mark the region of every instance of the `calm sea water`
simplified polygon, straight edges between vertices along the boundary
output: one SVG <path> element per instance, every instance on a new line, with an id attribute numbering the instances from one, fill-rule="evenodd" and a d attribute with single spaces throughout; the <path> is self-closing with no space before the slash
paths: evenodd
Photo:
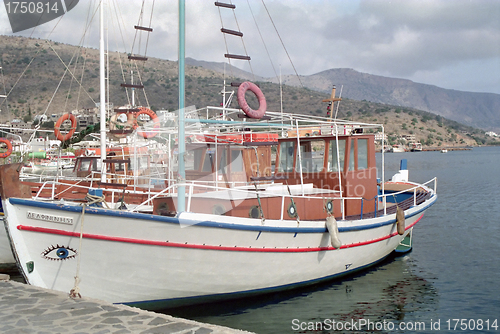
<path id="1" fill-rule="evenodd" d="M 398 170 L 400 159 L 407 158 L 411 181 L 425 182 L 437 175 L 438 181 L 438 202 L 428 210 L 424 217 L 414 230 L 414 250 L 405 256 L 388 260 L 370 270 L 349 278 L 306 289 L 233 302 L 201 306 L 180 310 L 167 310 L 166 313 L 196 320 L 261 333 L 330 333 L 332 321 L 366 326 L 357 330 L 342 330 L 347 333 L 372 332 L 368 327 L 369 321 L 379 333 L 438 332 L 471 332 L 472 327 L 483 328 L 482 332 L 500 333 L 500 147 L 484 147 L 466 151 L 402 153 L 390 153 L 385 155 L 387 179 Z"/>

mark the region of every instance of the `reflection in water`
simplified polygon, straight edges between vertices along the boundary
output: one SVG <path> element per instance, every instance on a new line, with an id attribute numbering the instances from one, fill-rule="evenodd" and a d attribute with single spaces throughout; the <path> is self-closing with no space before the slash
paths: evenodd
<path id="1" fill-rule="evenodd" d="M 419 314 L 436 311 L 437 294 L 432 284 L 414 273 L 414 264 L 409 256 L 388 260 L 373 269 L 349 278 L 304 289 L 240 300 L 220 303 L 165 310 L 167 314 L 260 333 L 281 333 L 290 332 L 305 333 L 322 331 L 292 330 L 292 321 L 299 322 L 322 322 L 328 319 L 345 322 L 357 321 L 363 319 L 375 322 L 390 321 L 396 324 L 402 321 L 426 321 L 430 319 L 419 319 Z"/>

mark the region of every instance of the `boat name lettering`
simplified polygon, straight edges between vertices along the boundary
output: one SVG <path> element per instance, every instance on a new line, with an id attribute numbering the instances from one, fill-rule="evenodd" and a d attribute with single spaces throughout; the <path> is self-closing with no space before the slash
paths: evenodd
<path id="1" fill-rule="evenodd" d="M 69 217 L 64 217 L 51 215 L 28 211 L 27 214 L 27 218 L 29 219 L 33 219 L 51 222 L 58 223 L 73 225 L 73 218 Z"/>

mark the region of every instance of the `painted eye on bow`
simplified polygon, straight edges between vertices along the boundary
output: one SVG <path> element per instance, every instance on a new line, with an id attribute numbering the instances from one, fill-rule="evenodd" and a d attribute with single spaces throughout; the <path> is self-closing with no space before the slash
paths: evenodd
<path id="1" fill-rule="evenodd" d="M 62 246 L 58 246 L 60 245 L 54 246 L 53 245 L 48 248 L 41 253 L 42 257 L 49 260 L 66 260 L 74 258 L 77 254 L 76 250 L 72 249 L 73 248 Z"/>

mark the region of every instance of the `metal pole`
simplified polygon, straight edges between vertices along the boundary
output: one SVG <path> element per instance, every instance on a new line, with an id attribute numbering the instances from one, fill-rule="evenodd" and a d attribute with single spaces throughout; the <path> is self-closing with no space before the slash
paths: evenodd
<path id="1" fill-rule="evenodd" d="M 105 90 L 105 66 L 104 43 L 104 1 L 102 1 L 100 9 L 100 137 L 101 159 L 101 182 L 106 182 L 106 167 L 104 161 L 106 158 L 106 114 L 105 105 L 106 101 Z"/>
<path id="2" fill-rule="evenodd" d="M 179 0 L 179 57 L 178 61 L 179 69 L 179 102 L 178 125 L 178 178 L 180 183 L 184 185 L 185 177 L 185 162 L 184 158 L 185 154 L 184 111 L 185 105 L 185 0 Z M 178 187 L 177 210 L 179 212 L 185 211 L 185 186 L 183 185 Z"/>

